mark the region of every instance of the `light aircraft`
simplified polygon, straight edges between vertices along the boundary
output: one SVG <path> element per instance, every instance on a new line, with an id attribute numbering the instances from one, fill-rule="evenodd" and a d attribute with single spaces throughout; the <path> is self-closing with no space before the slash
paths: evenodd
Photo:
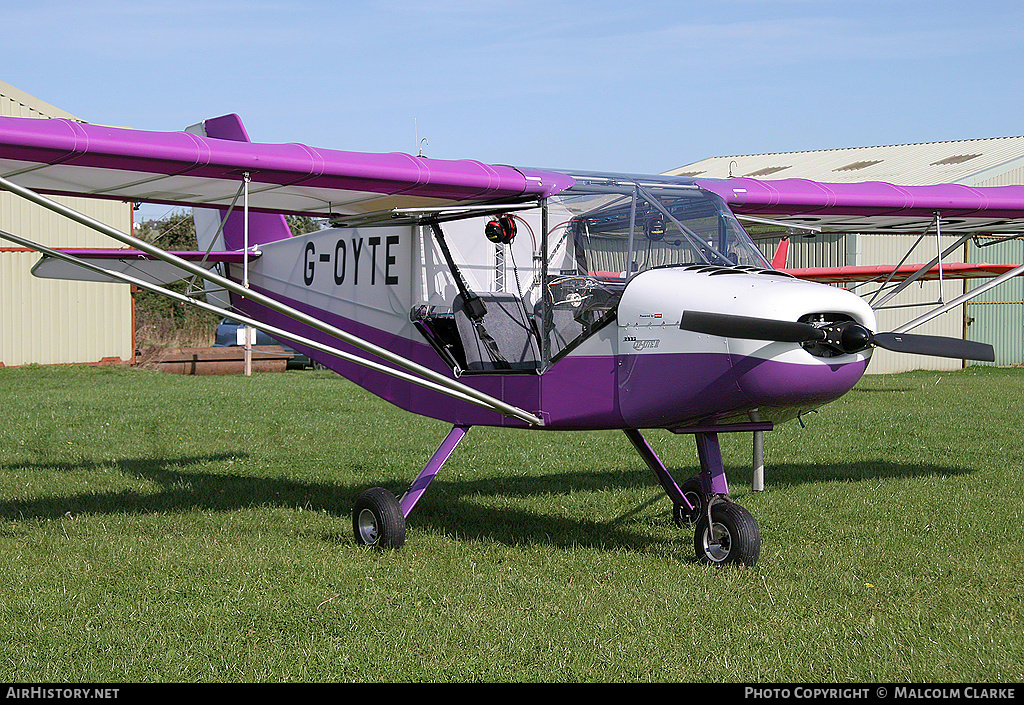
<path id="1" fill-rule="evenodd" d="M 772 266 L 755 246 L 738 218 L 770 218 L 804 227 L 914 231 L 938 221 L 948 230 L 1018 233 L 1024 212 L 1024 188 L 898 187 L 882 184 L 833 185 L 801 181 L 709 180 L 516 168 L 398 154 L 370 154 L 251 142 L 239 117 L 227 114 L 176 132 L 147 132 L 53 119 L 0 118 L 0 187 L 111 237 L 123 248 L 60 252 L 21 234 L 2 232 L 3 237 L 44 254 L 33 270 L 37 276 L 128 282 L 260 328 L 398 407 L 448 423 L 452 428 L 402 495 L 373 486 L 357 499 L 351 517 L 356 541 L 386 549 L 404 545 L 407 517 L 473 425 L 549 431 L 621 429 L 668 494 L 677 524 L 695 524 L 694 548 L 700 562 L 754 565 L 762 540 L 755 519 L 731 498 L 718 442 L 722 432 L 761 433 L 846 394 L 864 374 L 874 348 L 965 359 L 993 360 L 992 347 L 966 340 L 910 334 L 906 331 L 947 309 L 944 305 L 895 331 L 877 331 L 874 311 L 864 298 L 844 289 L 803 280 Z M 55 193 L 194 207 L 200 248 L 194 252 L 168 252 L 104 225 L 48 198 Z M 642 434 L 655 429 L 694 436 L 701 466 L 698 475 L 678 483 Z M 328 218 L 332 226 L 293 238 L 283 214 Z M 189 294 L 178 294 L 163 285 L 183 277 L 194 281 Z M 996 282 L 1024 271 L 1018 266 L 990 280 Z"/>

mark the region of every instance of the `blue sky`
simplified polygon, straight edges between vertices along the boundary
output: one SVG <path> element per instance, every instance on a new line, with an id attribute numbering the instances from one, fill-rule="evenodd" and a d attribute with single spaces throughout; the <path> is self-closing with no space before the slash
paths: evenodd
<path id="1" fill-rule="evenodd" d="M 0 79 L 91 122 L 172 131 L 211 116 L 240 113 L 254 141 L 293 142 L 354 151 L 416 151 L 419 137 L 428 156 L 529 166 L 658 173 L 710 156 L 1024 135 L 1024 45 L 1019 36 L 1024 6 L 1019 0 L 929 1 L 728 0 L 505 2 L 481 0 L 346 2 L 238 0 L 149 2 L 43 0 L 4 10 Z"/>

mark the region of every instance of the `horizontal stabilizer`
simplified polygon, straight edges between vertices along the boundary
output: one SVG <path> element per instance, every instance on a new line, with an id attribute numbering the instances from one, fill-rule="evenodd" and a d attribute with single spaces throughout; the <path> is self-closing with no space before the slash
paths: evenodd
<path id="1" fill-rule="evenodd" d="M 61 250 L 64 254 L 118 273 L 127 274 L 152 284 L 164 285 L 190 276 L 188 272 L 139 250 L 109 250 Z M 62 259 L 48 255 L 44 255 L 32 269 L 32 274 L 40 278 L 117 283 L 118 280 Z M 168 251 L 172 255 L 211 268 L 219 263 L 241 263 L 244 257 L 241 251 L 207 252 L 197 251 Z M 259 257 L 259 253 L 249 253 L 250 261 Z"/>

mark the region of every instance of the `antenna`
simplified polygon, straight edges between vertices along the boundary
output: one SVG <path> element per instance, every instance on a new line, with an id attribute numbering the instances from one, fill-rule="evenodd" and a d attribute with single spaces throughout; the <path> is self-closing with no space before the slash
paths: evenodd
<path id="1" fill-rule="evenodd" d="M 418 125 L 417 120 L 418 119 L 414 118 L 414 129 L 416 141 L 418 152 L 418 157 L 423 157 L 423 144 L 429 144 L 427 138 L 419 139 L 418 134 Z"/>

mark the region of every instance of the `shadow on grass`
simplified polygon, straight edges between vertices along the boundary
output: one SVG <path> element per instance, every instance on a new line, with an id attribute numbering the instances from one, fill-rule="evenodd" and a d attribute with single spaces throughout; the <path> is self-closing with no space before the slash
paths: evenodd
<path id="1" fill-rule="evenodd" d="M 960 476 L 972 473 L 971 469 L 919 463 L 900 463 L 881 460 L 843 463 L 839 462 L 820 465 L 814 465 L 787 463 L 768 465 L 765 470 L 766 486 L 785 487 L 793 487 L 815 482 L 853 482 L 884 479 L 931 476 Z M 742 469 L 732 468 L 729 473 L 730 476 L 749 478 L 751 474 L 744 475 Z"/>
<path id="2" fill-rule="evenodd" d="M 420 501 L 409 520 L 414 529 L 429 530 L 464 539 L 490 541 L 512 545 L 592 546 L 607 549 L 650 550 L 690 550 L 690 529 L 652 535 L 648 529 L 652 526 L 673 527 L 670 504 L 650 472 L 637 467 L 631 469 L 566 472 L 521 476 L 500 476 L 471 480 L 445 479 L 443 473 Z M 256 507 L 301 507 L 347 519 L 357 496 L 369 486 L 384 486 L 399 495 L 413 478 L 368 478 L 357 485 L 334 482 L 316 482 L 252 476 L 230 471 L 232 463 L 246 459 L 245 454 L 231 453 L 156 459 L 127 459 L 111 462 L 84 461 L 0 466 L 0 471 L 70 472 L 115 470 L 159 485 L 155 491 L 129 490 L 61 495 L 0 501 L 0 517 L 10 520 L 59 517 L 64 515 L 131 514 L 201 511 L 231 511 Z M 813 482 L 869 480 L 913 476 L 966 474 L 968 470 L 924 464 L 900 464 L 882 460 L 812 466 L 789 463 L 766 468 L 768 487 L 789 487 Z M 590 520 L 556 515 L 551 510 L 492 505 L 491 498 L 508 498 L 514 502 L 535 498 L 549 507 L 558 505 L 557 496 L 611 490 L 644 490 L 655 494 L 617 516 Z M 728 471 L 734 482 L 744 486 L 749 477 L 743 468 L 731 467 Z M 697 471 L 696 466 L 674 470 L 679 483 Z M 347 534 L 336 532 L 323 538 L 335 542 L 349 539 Z M 220 465 L 224 471 L 211 472 L 188 468 Z"/>
<path id="3" fill-rule="evenodd" d="M 920 387 L 902 386 L 900 387 L 880 387 L 876 388 L 870 387 L 856 387 L 847 393 L 853 395 L 864 394 L 887 393 L 894 394 L 903 394 L 908 392 L 921 391 Z"/>

